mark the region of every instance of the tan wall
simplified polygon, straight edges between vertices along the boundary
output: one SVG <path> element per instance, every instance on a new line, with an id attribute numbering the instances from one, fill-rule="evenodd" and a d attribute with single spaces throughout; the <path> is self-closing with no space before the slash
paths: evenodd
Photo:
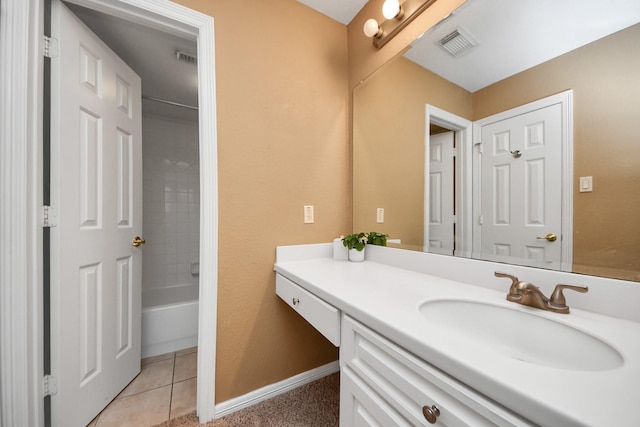
<path id="1" fill-rule="evenodd" d="M 350 229 L 350 159 L 348 125 L 348 64 L 346 27 L 292 0 L 176 0 L 181 4 L 215 18 L 219 173 L 219 254 L 216 401 L 224 401 L 337 359 L 337 350 L 276 296 L 273 267 L 276 245 L 327 242 Z M 303 225 L 303 207 L 307 203 L 315 206 L 315 224 Z"/>
<path id="2" fill-rule="evenodd" d="M 478 119 L 507 109 L 569 89 L 574 90 L 574 242 L 573 271 L 636 280 L 640 280 L 640 222 L 637 217 L 640 212 L 640 139 L 637 128 L 640 117 L 640 53 L 639 48 L 640 24 L 524 72 L 477 92 L 473 96 L 474 119 Z M 580 176 L 593 176 L 594 191 L 590 193 L 578 193 Z"/>
<path id="3" fill-rule="evenodd" d="M 391 238 L 401 239 L 403 248 L 423 250 L 423 234 L 424 166 L 425 104 L 431 104 L 467 119 L 472 117 L 472 94 L 402 57 L 398 58 L 383 67 L 355 90 L 353 113 L 358 118 L 353 122 L 354 212 L 354 232 L 365 231 L 377 231 L 389 234 Z M 376 208 L 385 208 L 385 224 L 376 224 Z"/>

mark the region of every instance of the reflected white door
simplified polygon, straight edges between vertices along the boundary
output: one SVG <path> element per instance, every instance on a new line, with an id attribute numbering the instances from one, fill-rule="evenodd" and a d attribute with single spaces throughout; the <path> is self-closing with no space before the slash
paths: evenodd
<path id="1" fill-rule="evenodd" d="M 132 246 L 132 240 L 142 232 L 141 179 L 142 161 L 141 138 L 141 85 L 139 77 L 59 1 L 52 3 L 52 36 L 58 40 L 58 54 L 52 61 L 52 200 L 59 213 L 58 225 L 52 229 L 52 286 L 51 290 L 52 372 L 58 382 L 58 393 L 52 396 L 52 415 L 54 426 L 85 426 L 140 372 L 141 248 Z"/>
<path id="2" fill-rule="evenodd" d="M 481 158 L 481 196 L 480 257 L 484 259 L 515 262 L 522 265 L 559 269 L 561 265 L 562 207 L 562 109 L 560 103 L 481 126 L 482 149 Z M 544 239 L 549 234 L 557 235 L 557 239 Z"/>
<path id="3" fill-rule="evenodd" d="M 447 132 L 429 136 L 429 219 L 428 252 L 449 255 L 454 255 L 454 132 Z"/>

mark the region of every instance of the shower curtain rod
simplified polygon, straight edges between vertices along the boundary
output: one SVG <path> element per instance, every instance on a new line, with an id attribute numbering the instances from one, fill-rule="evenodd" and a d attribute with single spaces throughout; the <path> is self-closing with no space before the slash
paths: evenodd
<path id="1" fill-rule="evenodd" d="M 145 99 L 152 101 L 163 103 L 174 106 L 193 110 L 198 111 L 198 107 L 193 106 L 180 103 L 158 98 L 145 95 L 142 95 L 142 98 Z"/>

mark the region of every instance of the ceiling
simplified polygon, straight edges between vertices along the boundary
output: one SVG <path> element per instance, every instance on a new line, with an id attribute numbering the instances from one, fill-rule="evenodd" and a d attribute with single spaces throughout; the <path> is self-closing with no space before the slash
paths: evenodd
<path id="1" fill-rule="evenodd" d="M 299 2 L 312 8 L 345 25 L 348 25 L 354 17 L 361 9 L 366 4 L 368 0 L 298 0 Z"/>
<path id="2" fill-rule="evenodd" d="M 561 0 L 469 0 L 464 5 L 414 43 L 404 56 L 471 92 L 475 91 L 632 25 L 640 22 L 640 0 Z M 440 47 L 439 41 L 456 29 L 466 32 L 478 43 L 475 47 L 455 58 Z"/>

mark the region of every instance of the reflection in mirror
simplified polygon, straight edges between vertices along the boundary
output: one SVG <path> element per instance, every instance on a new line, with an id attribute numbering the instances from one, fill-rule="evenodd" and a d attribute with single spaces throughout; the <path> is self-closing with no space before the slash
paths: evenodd
<path id="1" fill-rule="evenodd" d="M 495 215 L 486 216 L 480 210 L 486 182 L 494 179 L 494 175 L 481 176 L 476 132 L 470 145 L 471 159 L 460 158 L 465 136 L 460 125 L 447 126 L 446 120 L 428 122 L 426 111 L 428 105 L 463 121 L 478 122 L 521 106 L 569 91 L 573 126 L 567 128 L 573 142 L 573 160 L 565 166 L 562 173 L 569 173 L 568 191 L 558 193 L 569 225 L 551 242 L 545 237 L 554 231 L 539 227 L 536 242 L 524 244 L 533 247 L 570 241 L 568 264 L 547 266 L 581 273 L 640 281 L 640 171 L 640 138 L 635 130 L 640 116 L 640 3 L 621 0 L 604 2 L 552 1 L 469 0 L 462 8 L 430 30 L 405 53 L 386 64 L 359 86 L 354 91 L 353 140 L 354 230 L 378 230 L 400 240 L 400 248 L 496 259 L 479 249 L 480 217 L 485 225 L 495 223 Z M 429 123 L 454 131 L 456 159 L 450 157 L 454 183 L 446 186 L 450 206 L 442 209 L 441 222 L 448 231 L 443 234 L 452 246 L 436 250 L 429 244 L 432 220 L 437 213 L 432 201 L 434 183 L 429 180 L 431 139 L 428 135 Z M 439 41 L 457 31 L 477 45 L 456 58 L 441 49 Z M 514 162 L 513 152 L 520 149 L 521 160 L 530 161 L 523 149 L 510 143 L 503 146 Z M 376 223 L 376 208 L 385 208 L 384 224 Z M 497 147 L 493 140 L 483 146 L 483 151 L 493 152 Z M 582 177 L 591 177 L 591 191 L 581 185 Z M 466 184 L 478 194 L 465 200 Z M 520 264 L 529 264 L 517 257 L 500 260 Z M 547 185 L 562 190 L 562 184 L 554 180 Z M 597 30 L 588 38 L 582 38 L 584 30 Z M 552 40 L 553 47 L 544 44 Z M 543 35 L 534 33 L 541 28 Z"/>

